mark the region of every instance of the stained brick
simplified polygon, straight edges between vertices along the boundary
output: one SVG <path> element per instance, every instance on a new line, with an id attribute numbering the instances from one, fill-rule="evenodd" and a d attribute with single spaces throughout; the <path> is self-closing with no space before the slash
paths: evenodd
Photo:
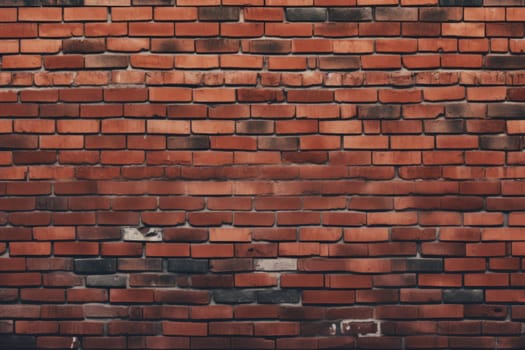
<path id="1" fill-rule="evenodd" d="M 207 273 L 209 269 L 208 265 L 208 260 L 202 259 L 168 259 L 168 271 L 178 273 Z"/>
<path id="2" fill-rule="evenodd" d="M 372 12 L 371 8 L 330 8 L 328 11 L 328 19 L 331 21 L 346 21 L 350 22 L 361 21 L 368 21 L 372 20 Z"/>
<path id="3" fill-rule="evenodd" d="M 198 7 L 198 16 L 199 20 L 204 21 L 238 21 L 240 14 L 240 9 L 236 7 Z"/>
<path id="4" fill-rule="evenodd" d="M 239 304 L 246 303 L 251 303 L 256 300 L 256 296 L 253 291 L 245 290 L 239 290 L 233 289 L 231 290 L 215 290 L 213 293 L 213 298 L 216 303 L 234 304 L 241 303 Z"/>
<path id="5" fill-rule="evenodd" d="M 79 259 L 75 261 L 75 272 L 81 274 L 112 274 L 116 272 L 116 259 Z"/>

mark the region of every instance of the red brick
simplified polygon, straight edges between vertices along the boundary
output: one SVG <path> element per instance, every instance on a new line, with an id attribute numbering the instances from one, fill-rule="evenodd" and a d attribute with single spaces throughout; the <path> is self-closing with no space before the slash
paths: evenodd
<path id="1" fill-rule="evenodd" d="M 40 62 L 42 61 L 41 56 L 33 55 L 11 55 L 3 57 L 2 67 L 5 69 L 33 69 L 40 68 L 42 63 Z"/>
<path id="2" fill-rule="evenodd" d="M 0 23 L 0 38 L 29 38 L 37 36 L 37 23 Z"/>
<path id="3" fill-rule="evenodd" d="M 90 242 L 55 242 L 54 245 L 54 254 L 59 255 L 67 256 L 82 255 L 86 256 L 95 255 L 99 255 L 99 247 L 98 243 Z"/>
<path id="4" fill-rule="evenodd" d="M 201 322 L 163 322 L 162 325 L 163 330 L 163 334 L 167 335 L 186 336 L 205 336 L 208 334 L 208 330 L 207 323 Z"/>
<path id="5" fill-rule="evenodd" d="M 126 290 L 118 289 L 110 289 L 110 303 L 150 303 L 154 301 L 154 291 L 149 289 Z"/>
<path id="6" fill-rule="evenodd" d="M 152 19 L 152 7 L 135 7 L 131 8 L 121 7 L 116 7 L 112 9 L 112 21 L 147 21 Z"/>
<path id="7" fill-rule="evenodd" d="M 104 7 L 90 7 L 86 8 L 82 7 L 65 7 L 64 10 L 64 21 L 107 21 L 107 13 L 108 9 Z"/>

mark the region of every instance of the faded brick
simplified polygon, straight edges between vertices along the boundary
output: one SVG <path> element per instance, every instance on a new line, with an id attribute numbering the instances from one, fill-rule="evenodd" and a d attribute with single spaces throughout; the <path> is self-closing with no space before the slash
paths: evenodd
<path id="1" fill-rule="evenodd" d="M 330 21 L 345 21 L 349 22 L 364 21 L 368 21 L 372 20 L 372 12 L 371 8 L 329 8 L 328 13 L 328 17 Z"/>
<path id="2" fill-rule="evenodd" d="M 110 258 L 105 259 L 76 259 L 74 263 L 74 269 L 75 273 L 80 274 L 112 274 L 116 272 L 117 268 L 116 259 Z"/>
<path id="3" fill-rule="evenodd" d="M 317 22 L 321 21 L 321 22 L 326 20 L 326 9 L 322 8 L 287 8 L 286 11 L 286 19 L 291 22 Z"/>

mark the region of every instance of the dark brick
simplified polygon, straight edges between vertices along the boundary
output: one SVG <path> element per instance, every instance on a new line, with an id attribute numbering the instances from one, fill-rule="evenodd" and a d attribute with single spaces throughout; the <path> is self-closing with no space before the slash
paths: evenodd
<path id="1" fill-rule="evenodd" d="M 466 318 L 478 318 L 499 319 L 506 319 L 508 312 L 508 306 L 504 305 L 465 305 L 464 309 L 464 313 Z"/>
<path id="2" fill-rule="evenodd" d="M 85 56 L 85 64 L 86 68 L 126 68 L 128 65 L 128 56 L 120 55 L 113 55 L 106 54 L 102 55 L 91 55 Z"/>
<path id="3" fill-rule="evenodd" d="M 322 70 L 339 70 L 360 69 L 360 58 L 356 56 L 336 56 L 334 57 L 320 57 L 319 64 L 319 68 Z"/>
<path id="4" fill-rule="evenodd" d="M 241 102 L 282 102 L 284 99 L 284 94 L 282 90 L 277 90 L 250 88 L 243 88 L 237 90 L 237 100 Z M 259 121 L 240 121 L 238 124 L 248 123 L 253 122 L 261 122 Z M 271 123 L 265 123 L 268 125 L 272 124 Z"/>
<path id="5" fill-rule="evenodd" d="M 507 95 L 510 101 L 525 101 L 525 88 L 509 88 L 507 91 Z"/>
<path id="6" fill-rule="evenodd" d="M 443 272 L 443 261 L 439 259 L 406 259 L 406 271 L 411 272 Z"/>
<path id="7" fill-rule="evenodd" d="M 443 301 L 446 303 L 476 303 L 483 302 L 483 290 L 479 289 L 468 290 L 462 289 L 445 289 L 443 292 Z"/>
<path id="8" fill-rule="evenodd" d="M 454 21 L 461 21 L 463 13 L 461 9 L 451 8 L 420 8 L 419 15 L 419 19 L 422 21 L 431 22 Z"/>
<path id="9" fill-rule="evenodd" d="M 13 149 L 32 149 L 37 148 L 38 141 L 38 137 L 33 135 L 17 135 L 11 134 L 13 135 L 0 135 L 0 148 Z"/>
<path id="10" fill-rule="evenodd" d="M 490 69 L 525 69 L 525 61 L 522 56 L 502 56 L 492 55 L 485 57 L 485 62 L 484 67 Z"/>
<path id="11" fill-rule="evenodd" d="M 35 208 L 39 210 L 66 210 L 67 208 L 67 200 L 66 198 L 56 197 L 38 197 L 36 200 L 36 204 Z"/>
<path id="12" fill-rule="evenodd" d="M 9 320 L 0 320 L 0 333 L 4 334 L 5 333 L 12 333 L 13 329 L 14 321 Z"/>
<path id="13" fill-rule="evenodd" d="M 270 304 L 293 303 L 298 303 L 300 300 L 300 291 L 291 289 L 289 290 L 273 290 L 257 291 L 257 302 L 263 304 Z"/>
<path id="14" fill-rule="evenodd" d="M 78 240 L 83 240 L 98 241 L 101 240 L 121 240 L 121 233 L 119 227 L 91 227 L 77 227 Z"/>
<path id="15" fill-rule="evenodd" d="M 378 21 L 418 21 L 418 12 L 416 8 L 407 8 L 385 7 L 377 7 L 375 10 L 375 19 Z"/>
<path id="16" fill-rule="evenodd" d="M 118 267 L 120 271 L 162 271 L 162 259 L 152 258 L 121 258 L 118 262 Z"/>
<path id="17" fill-rule="evenodd" d="M 69 39 L 63 40 L 63 44 L 62 49 L 64 53 L 100 53 L 106 51 L 105 44 L 105 39 Z"/>
<path id="18" fill-rule="evenodd" d="M 189 242 L 205 242 L 208 238 L 208 232 L 206 229 L 190 228 L 168 228 L 164 230 L 164 238 L 163 236 L 164 241 Z"/>
<path id="19" fill-rule="evenodd" d="M 228 290 L 217 290 L 213 291 L 213 297 L 216 303 L 237 304 L 247 303 L 251 303 L 255 301 L 255 292 L 247 290 L 227 289 Z"/>
<path id="20" fill-rule="evenodd" d="M 196 149 L 200 150 L 205 149 L 210 149 L 210 141 L 208 136 L 192 136 L 188 137 L 169 137 L 167 141 L 167 149 Z"/>
<path id="21" fill-rule="evenodd" d="M 371 8 L 330 8 L 328 11 L 328 17 L 330 21 L 346 21 L 350 22 L 361 21 L 372 21 L 372 12 Z"/>
<path id="22" fill-rule="evenodd" d="M 130 280 L 129 284 L 133 287 L 174 287 L 177 283 L 177 276 L 173 274 L 161 274 L 145 273 L 143 274 L 134 274 L 130 276 Z"/>
<path id="23" fill-rule="evenodd" d="M 457 134 L 465 132 L 465 121 L 458 119 L 456 120 L 430 120 L 424 122 L 424 129 L 425 133 L 430 134 L 436 133 L 438 134 L 442 134 L 446 133 L 451 134 Z"/>
<path id="24" fill-rule="evenodd" d="M 486 114 L 486 105 L 482 104 L 466 103 L 454 103 L 446 105 L 445 113 L 446 117 L 451 118 L 460 118 L 475 117 L 484 118 Z"/>
<path id="25" fill-rule="evenodd" d="M 488 104 L 488 117 L 495 118 L 523 118 L 525 115 L 525 104 Z"/>
<path id="26" fill-rule="evenodd" d="M 291 49 L 291 40 L 262 40 L 254 40 L 250 41 L 250 52 L 255 53 L 281 54 L 290 53 Z"/>
<path id="27" fill-rule="evenodd" d="M 87 287 L 126 287 L 127 283 L 127 275 L 94 275 L 92 276 L 87 276 L 86 283 Z"/>
<path id="28" fill-rule="evenodd" d="M 56 162 L 57 156 L 57 151 L 14 151 L 13 154 L 13 162 L 18 165 L 25 164 L 52 164 Z"/>
<path id="29" fill-rule="evenodd" d="M 321 22 L 326 20 L 326 8 L 287 8 L 286 11 L 286 19 L 291 22 Z"/>
<path id="30" fill-rule="evenodd" d="M 12 302 L 17 300 L 18 298 L 18 289 L 8 289 L 0 288 L 0 302 L 4 303 L 5 302 Z M 1 345 L 1 341 L 0 343 Z"/>
<path id="31" fill-rule="evenodd" d="M 14 6 L 41 6 L 42 2 L 42 0 L 4 0 L 0 2 L 0 7 L 9 6 L 9 7 Z"/>
<path id="32" fill-rule="evenodd" d="M 323 322 L 302 322 L 300 326 L 300 334 L 303 336 L 329 336 L 334 334 L 336 330 L 331 326 L 335 323 L 331 322 L 325 321 Z"/>
<path id="33" fill-rule="evenodd" d="M 112 274 L 116 272 L 117 268 L 116 259 L 112 258 L 106 259 L 79 259 L 75 260 L 75 264 L 74 269 L 75 273 L 80 274 Z"/>
<path id="34" fill-rule="evenodd" d="M 213 272 L 234 272 L 249 271 L 253 271 L 253 260 L 246 258 L 238 258 L 234 259 L 215 259 L 210 261 L 210 270 Z"/>
<path id="35" fill-rule="evenodd" d="M 375 333 L 377 332 L 377 323 L 373 322 L 354 322 L 352 319 L 352 322 L 347 322 L 343 321 L 341 325 L 341 334 L 355 335 L 356 336 L 360 334 Z M 388 331 L 382 329 L 384 334 L 388 334 Z M 382 323 L 382 327 L 386 323 Z"/>
<path id="36" fill-rule="evenodd" d="M 519 23 L 518 22 L 514 23 L 492 23 L 488 22 L 486 25 L 486 30 L 485 36 L 490 37 L 503 37 L 507 38 L 510 37 L 519 38 L 525 36 L 525 27 L 523 22 Z M 513 57 L 519 57 L 518 55 Z"/>
<path id="37" fill-rule="evenodd" d="M 208 260 L 202 259 L 168 259 L 168 271 L 178 273 L 206 273 L 209 271 Z"/>
<path id="38" fill-rule="evenodd" d="M 199 7 L 198 14 L 199 20 L 204 21 L 238 21 L 240 16 L 240 9 L 236 7 Z"/>
<path id="39" fill-rule="evenodd" d="M 231 39 L 219 38 L 217 39 L 200 39 L 196 41 L 196 51 L 204 53 L 234 53 L 239 51 L 240 45 L 240 41 L 235 39 Z"/>
<path id="40" fill-rule="evenodd" d="M 328 159 L 328 152 L 312 151 L 307 151 L 305 152 L 282 152 L 282 158 L 283 162 L 296 163 L 303 163 L 324 164 Z"/>
<path id="41" fill-rule="evenodd" d="M 401 115 L 401 107 L 398 105 L 358 105 L 358 119 L 399 119 Z"/>
<path id="42" fill-rule="evenodd" d="M 151 44 L 151 52 L 192 52 L 195 50 L 195 45 L 194 40 L 190 39 L 178 39 L 170 38 L 168 39 L 152 39 Z"/>
<path id="43" fill-rule="evenodd" d="M 269 134 L 273 133 L 273 121 L 257 120 L 248 120 L 246 121 L 242 121 L 238 122 L 236 127 L 237 133 L 242 134 L 256 134 L 254 135 L 263 134 Z"/>
<path id="44" fill-rule="evenodd" d="M 298 320 L 302 321 L 307 320 L 312 320 L 323 319 L 325 316 L 325 311 L 322 307 L 308 306 L 293 306 L 281 305 L 279 308 L 279 319 L 284 320 Z"/>
<path id="45" fill-rule="evenodd" d="M 470 7 L 483 6 L 483 0 L 440 0 L 440 3 L 439 1 L 440 6 L 451 6 L 466 7 Z"/>
<path id="46" fill-rule="evenodd" d="M 258 137 L 258 148 L 264 150 L 273 150 L 286 151 L 297 150 L 299 145 L 299 137 L 275 137 Z"/>
<path id="47" fill-rule="evenodd" d="M 481 149 L 494 150 L 519 150 L 522 148 L 521 137 L 519 136 L 508 136 L 480 136 L 479 140 Z"/>
<path id="48" fill-rule="evenodd" d="M 3 349 L 37 349 L 36 337 L 32 336 L 8 335 L 0 335 L 0 348 Z"/>

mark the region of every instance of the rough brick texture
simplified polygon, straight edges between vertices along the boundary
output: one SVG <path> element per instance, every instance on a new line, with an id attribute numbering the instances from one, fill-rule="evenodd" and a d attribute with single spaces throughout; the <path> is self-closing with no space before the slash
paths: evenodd
<path id="1" fill-rule="evenodd" d="M 525 153 L 525 1 L 512 0 L 2 0 L 0 10 L 0 349 L 525 349 L 525 289 Z"/>

